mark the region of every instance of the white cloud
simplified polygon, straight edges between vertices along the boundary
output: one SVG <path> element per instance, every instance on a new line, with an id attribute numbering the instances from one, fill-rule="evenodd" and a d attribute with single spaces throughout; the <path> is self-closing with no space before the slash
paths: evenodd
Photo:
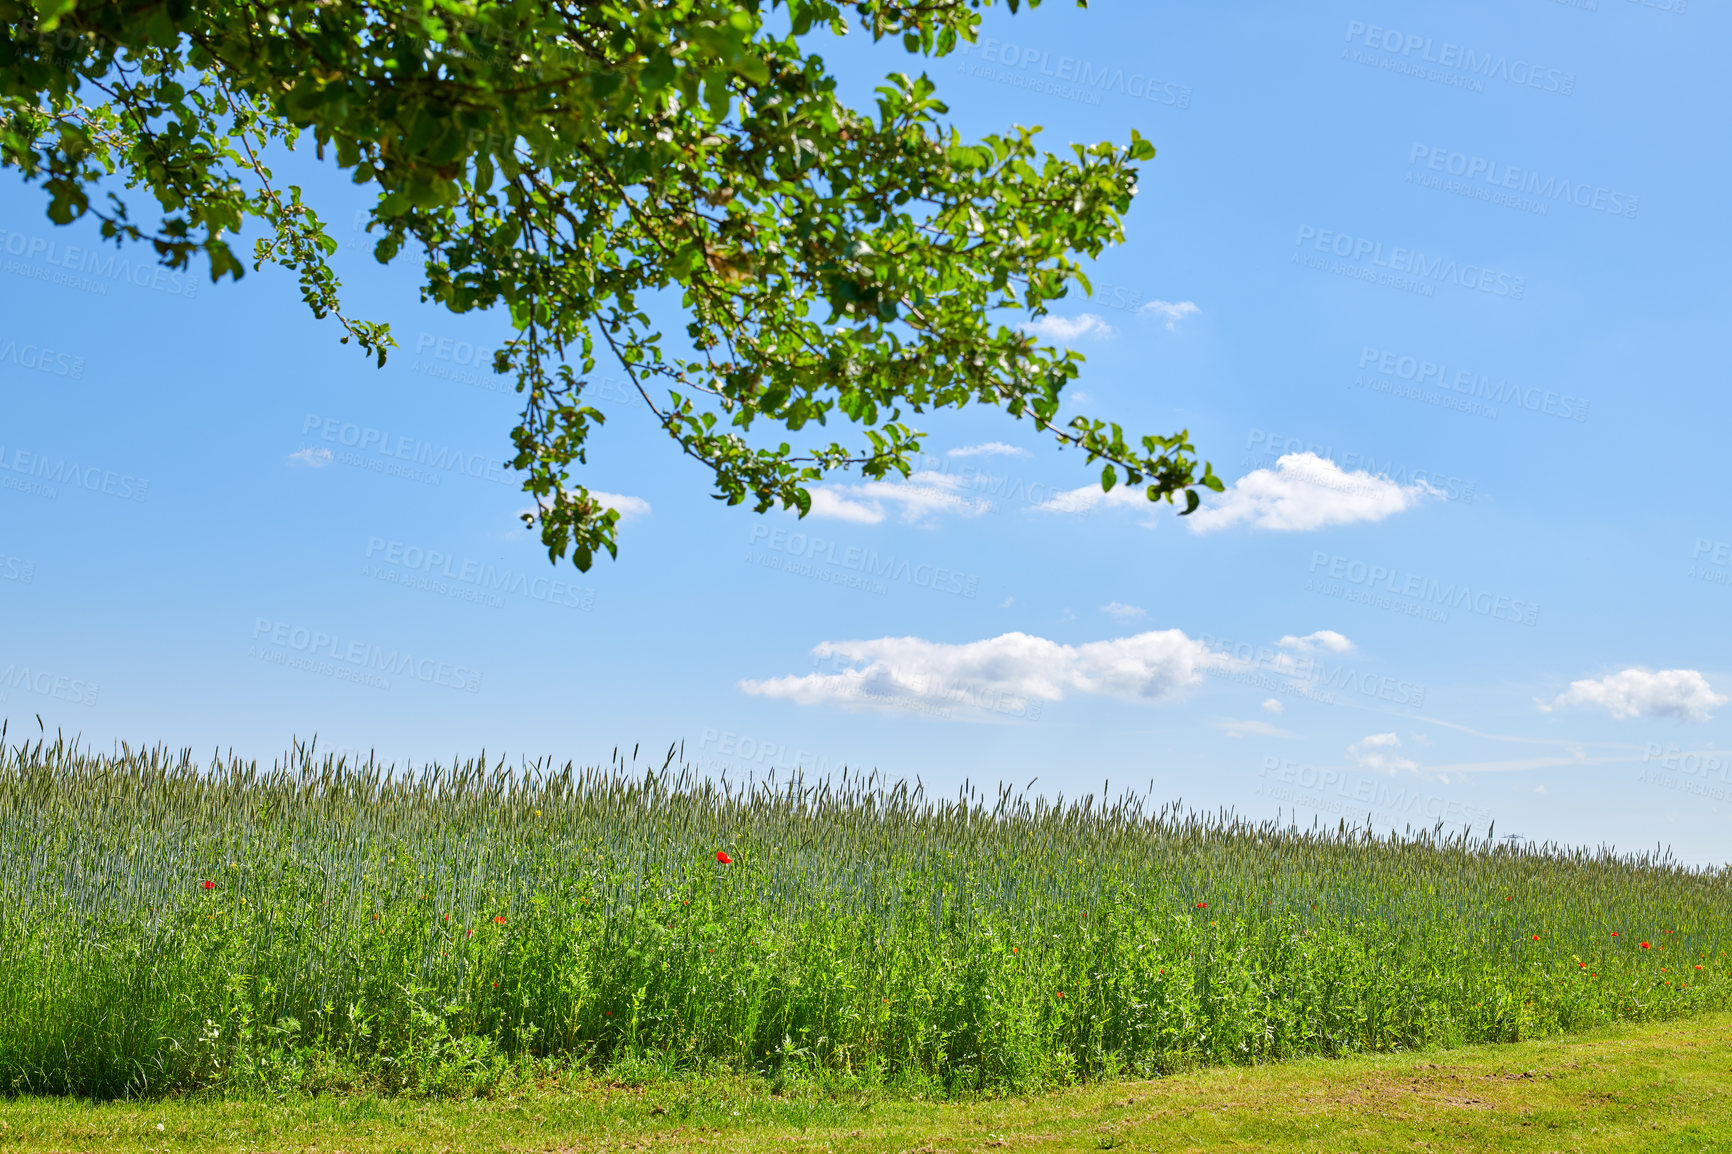
<path id="1" fill-rule="evenodd" d="M 652 507 L 647 500 L 633 496 L 611 493 L 592 489 L 588 491 L 590 497 L 605 507 L 619 511 L 621 524 L 637 518 L 650 515 Z"/>
<path id="2" fill-rule="evenodd" d="M 604 507 L 617 510 L 620 514 L 619 523 L 623 524 L 639 517 L 651 515 L 651 504 L 643 498 L 591 489 L 587 490 L 589 497 Z M 520 524 L 523 516 L 536 517 L 541 509 L 536 505 L 531 505 L 517 511 Z"/>
<path id="3" fill-rule="evenodd" d="M 304 448 L 288 455 L 289 462 L 313 468 L 321 468 L 330 463 L 333 458 L 332 450 L 324 448 Z"/>
<path id="4" fill-rule="evenodd" d="M 1152 510 L 1153 502 L 1148 501 L 1144 487 L 1119 485 L 1109 492 L 1102 489 L 1098 483 L 1060 492 L 1050 499 L 1035 506 L 1036 510 L 1085 516 L 1099 507 L 1132 507 Z M 1152 528 L 1157 524 L 1150 519 L 1143 523 Z"/>
<path id="5" fill-rule="evenodd" d="M 967 517 L 977 516 L 991 509 L 991 501 L 962 492 L 967 483 L 964 479 L 936 471 L 915 472 L 905 481 L 870 481 L 855 485 L 823 485 L 810 488 L 812 503 L 809 515 L 868 524 L 882 523 L 888 515 L 887 509 L 894 509 L 902 523 L 927 525 L 935 514 L 947 513 Z"/>
<path id="6" fill-rule="evenodd" d="M 1146 610 L 1140 607 L 1121 603 L 1115 601 L 1101 607 L 1101 611 L 1122 620 L 1127 620 L 1146 616 Z"/>
<path id="7" fill-rule="evenodd" d="M 1710 720 L 1713 709 L 1728 702 L 1728 697 L 1715 692 L 1701 673 L 1695 670 L 1679 669 L 1656 671 L 1632 668 L 1596 680 L 1586 679 L 1572 682 L 1569 689 L 1550 702 L 1536 699 L 1539 709 L 1548 712 L 1558 706 L 1586 705 L 1604 709 L 1615 718 L 1668 717 L 1697 722 Z"/>
<path id="8" fill-rule="evenodd" d="M 1313 653 L 1325 650 L 1337 654 L 1350 652 L 1355 648 L 1354 644 L 1342 634 L 1332 630 L 1319 630 L 1303 637 L 1288 635 L 1281 638 L 1277 643 L 1279 647 L 1293 649 L 1303 653 Z"/>
<path id="9" fill-rule="evenodd" d="M 1296 739 L 1300 735 L 1260 720 L 1240 720 L 1224 718 L 1209 723 L 1213 727 L 1219 729 L 1229 738 L 1239 738 L 1246 735 Z"/>
<path id="10" fill-rule="evenodd" d="M 745 693 L 785 699 L 804 705 L 834 704 L 846 707 L 904 709 L 930 713 L 937 706 L 974 712 L 993 711 L 1025 716 L 1030 701 L 1058 701 L 1070 692 L 1134 701 L 1151 701 L 1170 697 L 1201 680 L 1203 670 L 1228 660 L 1179 630 L 1166 630 L 1071 646 L 1017 631 L 975 642 L 955 644 L 908 637 L 822 643 L 813 650 L 814 657 L 831 664 L 834 671 L 739 682 Z"/>
<path id="11" fill-rule="evenodd" d="M 1401 748 L 1401 741 L 1396 733 L 1371 734 L 1347 748 L 1359 768 L 1391 773 L 1401 770 L 1418 770 L 1418 764 L 1399 755 L 1395 752 Z"/>
<path id="12" fill-rule="evenodd" d="M 1283 704 L 1279 699 L 1273 698 L 1269 698 L 1261 703 L 1261 708 L 1268 712 L 1278 715 L 1282 713 L 1284 708 Z"/>
<path id="13" fill-rule="evenodd" d="M 1008 595 L 1000 604 L 1000 608 L 1010 608 L 1014 603 L 1014 595 Z"/>
<path id="14" fill-rule="evenodd" d="M 1199 314 L 1201 310 L 1193 301 L 1170 302 L 1153 300 L 1141 306 L 1137 312 L 1164 318 L 1166 322 L 1165 328 L 1174 330 L 1177 322 L 1187 316 Z"/>
<path id="15" fill-rule="evenodd" d="M 1091 336 L 1105 338 L 1115 335 L 1115 330 L 1098 315 L 1090 313 L 1083 313 L 1074 318 L 1047 315 L 1021 324 L 1023 330 L 1041 338 L 1062 342 L 1068 342 Z"/>
<path id="16" fill-rule="evenodd" d="M 962 446 L 948 450 L 947 455 L 953 457 L 968 457 L 984 455 L 1023 456 L 1031 455 L 1027 449 L 1000 442 L 988 442 L 974 445 Z"/>
<path id="17" fill-rule="evenodd" d="M 1258 469 L 1244 476 L 1187 518 L 1194 531 L 1220 529 L 1247 522 L 1258 528 L 1288 531 L 1307 531 L 1334 525 L 1380 520 L 1411 507 L 1440 491 L 1423 482 L 1408 486 L 1365 471 L 1344 472 L 1331 460 L 1306 452 L 1280 456 L 1273 469 Z"/>

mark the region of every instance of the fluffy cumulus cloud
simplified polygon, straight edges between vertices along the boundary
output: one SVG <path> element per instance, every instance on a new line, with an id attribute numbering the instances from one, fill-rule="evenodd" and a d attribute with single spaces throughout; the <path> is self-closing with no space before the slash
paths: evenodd
<path id="1" fill-rule="evenodd" d="M 1229 660 L 1178 630 L 1164 630 L 1073 646 L 1015 631 L 982 641 L 954 644 L 909 637 L 823 643 L 813 650 L 821 669 L 808 674 L 739 682 L 743 692 L 811 705 L 832 704 L 856 708 L 900 709 L 916 712 L 1000 713 L 1028 717 L 1040 702 L 1058 701 L 1070 693 L 1097 695 L 1131 701 L 1152 701 L 1170 697 L 1201 680 L 1203 671 Z"/>
<path id="2" fill-rule="evenodd" d="M 914 472 L 906 481 L 871 481 L 853 485 L 820 485 L 809 490 L 812 500 L 810 516 L 869 524 L 881 523 L 893 514 L 903 523 L 926 526 L 939 513 L 972 518 L 991 509 L 991 501 L 966 493 L 967 483 L 964 479 L 936 471 Z"/>
<path id="3" fill-rule="evenodd" d="M 1616 718 L 1668 717 L 1691 722 L 1708 721 L 1714 709 L 1727 703 L 1728 697 L 1714 691 L 1704 676 L 1696 670 L 1680 669 L 1654 671 L 1632 668 L 1597 679 L 1586 679 L 1572 682 L 1568 690 L 1551 701 L 1538 699 L 1539 709 L 1548 712 L 1559 706 L 1585 706 L 1603 709 Z"/>
<path id="4" fill-rule="evenodd" d="M 1085 313 L 1072 318 L 1048 315 L 1022 324 L 1023 330 L 1038 337 L 1059 342 L 1070 342 L 1086 338 L 1106 338 L 1115 335 L 1115 330 L 1097 314 Z"/>
<path id="5" fill-rule="evenodd" d="M 987 442 L 979 444 L 956 447 L 948 451 L 948 456 L 960 458 L 978 456 L 1029 456 L 1029 450 L 1001 442 Z"/>
<path id="6" fill-rule="evenodd" d="M 1393 773 L 1399 770 L 1413 771 L 1419 768 L 1417 763 L 1400 755 L 1401 742 L 1397 734 L 1390 732 L 1370 735 L 1348 747 L 1348 754 L 1360 768 L 1382 772 Z"/>
<path id="7" fill-rule="evenodd" d="M 1190 301 L 1170 302 L 1158 300 L 1152 300 L 1141 306 L 1137 312 L 1164 320 L 1166 329 L 1172 330 L 1176 328 L 1177 322 L 1189 316 L 1199 314 L 1201 310 L 1195 303 Z"/>
<path id="8" fill-rule="evenodd" d="M 1290 635 L 1282 637 L 1276 644 L 1281 647 L 1302 653 L 1315 653 L 1324 652 L 1336 654 L 1342 654 L 1350 652 L 1355 648 L 1353 642 L 1338 632 L 1331 630 L 1319 630 L 1302 637 Z"/>
<path id="9" fill-rule="evenodd" d="M 1245 524 L 1258 528 L 1287 531 L 1305 531 L 1358 522 L 1376 522 L 1412 507 L 1439 491 L 1424 482 L 1403 486 L 1390 478 L 1363 471 L 1345 472 L 1330 459 L 1308 452 L 1280 456 L 1273 468 L 1258 469 L 1242 477 L 1188 518 L 1192 530 L 1204 532 Z"/>

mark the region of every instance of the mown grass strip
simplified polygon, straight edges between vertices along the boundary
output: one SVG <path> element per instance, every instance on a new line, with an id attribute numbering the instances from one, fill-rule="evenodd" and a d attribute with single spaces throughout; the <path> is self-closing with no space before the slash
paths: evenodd
<path id="1" fill-rule="evenodd" d="M 1031 1096 L 954 1101 L 902 1100 L 871 1094 L 834 1095 L 803 1088 L 776 1096 L 750 1081 L 670 1082 L 627 1088 L 579 1080 L 519 1092 L 493 1100 L 431 1101 L 375 1097 L 229 1101 L 188 1099 L 143 1104 L 30 1098 L 0 1102 L 0 1148 L 22 1151 L 311 1151 L 376 1152 L 656 1150 L 732 1154 L 776 1149 L 848 1152 L 1154 1150 L 1383 1151 L 1709 1151 L 1732 1148 L 1732 1015 L 1718 1014 L 1661 1025 L 1625 1025 L 1562 1039 L 1190 1072 L 1152 1081 L 1099 1084 Z"/>

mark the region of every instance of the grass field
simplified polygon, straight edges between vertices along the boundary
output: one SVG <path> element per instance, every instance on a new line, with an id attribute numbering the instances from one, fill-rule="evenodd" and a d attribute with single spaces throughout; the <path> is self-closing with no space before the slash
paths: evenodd
<path id="1" fill-rule="evenodd" d="M 509 768 L 477 761 L 413 775 L 320 760 L 304 749 L 271 768 L 154 752 L 99 755 L 40 741 L 0 751 L 0 1086 L 15 1092 L 118 1099 L 189 1093 L 474 1096 L 571 1076 L 712 1086 L 733 1079 L 795 1097 L 1015 1093 L 1218 1066 L 1543 1037 L 1625 1021 L 1659 1021 L 1731 1006 L 1732 876 L 1602 853 L 1500 846 L 1492 838 L 1280 827 L 1149 806 L 1134 797 L 1049 804 L 1004 793 L 939 801 L 870 778 L 725 790 L 661 764 Z"/>
<path id="2" fill-rule="evenodd" d="M 38 1096 L 0 1102 L 0 1150 L 122 1153 L 171 1151 L 339 1151 L 350 1154 L 464 1151 L 703 1151 L 710 1154 L 772 1150 L 859 1152 L 1088 1151 L 1092 1150 L 1386 1152 L 1715 1151 L 1732 1150 L 1732 1015 L 1716 1014 L 1668 1024 L 1620 1025 L 1587 1036 L 1402 1055 L 1377 1055 L 1192 1072 L 1155 1081 L 1096 1084 L 1024 1097 L 953 1101 L 891 1099 L 875 1094 L 770 1093 L 760 1081 L 670 1082 L 624 1088 L 581 1078 L 515 1090 L 489 1100 L 431 1101 L 399 1097 L 94 1103 Z"/>

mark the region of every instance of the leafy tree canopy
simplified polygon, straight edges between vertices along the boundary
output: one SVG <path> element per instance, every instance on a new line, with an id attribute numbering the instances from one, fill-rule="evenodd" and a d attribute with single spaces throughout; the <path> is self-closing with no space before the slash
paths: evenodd
<path id="1" fill-rule="evenodd" d="M 616 516 L 570 476 L 602 414 L 583 399 L 600 341 L 623 364 L 655 419 L 684 453 L 708 466 L 725 501 L 809 511 L 808 485 L 839 469 L 907 476 L 920 445 L 913 415 L 978 402 L 997 405 L 1103 464 L 1102 485 L 1145 484 L 1148 497 L 1198 505 L 1197 486 L 1222 487 L 1182 433 L 1127 439 L 1119 426 L 1083 417 L 1057 423 L 1061 389 L 1077 375 L 1078 353 L 1043 347 L 999 310 L 1035 317 L 1085 279 L 1078 263 L 1118 241 L 1150 143 L 1071 145 L 1066 156 L 1039 151 L 1031 128 L 968 142 L 941 121 L 947 110 L 927 76 L 889 75 L 870 110 L 849 108 L 810 42 L 816 32 L 900 38 L 908 53 L 940 57 L 976 35 L 980 0 L 119 0 L 0 0 L 0 160 L 45 190 L 54 222 L 95 216 L 106 239 L 148 243 L 165 266 L 182 269 L 202 256 L 214 281 L 246 271 L 229 238 L 252 216 L 265 226 L 250 261 L 295 269 L 305 301 L 382 364 L 393 343 L 387 326 L 346 316 L 329 259 L 338 247 L 299 188 L 277 181 L 266 161 L 310 135 L 318 154 L 378 191 L 368 227 L 377 260 L 388 263 L 412 242 L 425 261 L 423 296 L 456 312 L 505 306 L 515 333 L 495 354 L 495 371 L 515 375 L 523 407 L 513 443 L 549 554 L 588 569 L 598 548 L 616 554 Z M 670 339 L 645 311 L 658 290 L 678 290 L 686 331 Z M 778 436 L 831 428 L 850 421 L 849 439 L 797 448 Z M 123 193 L 143 188 L 158 205 L 142 217 Z"/>

